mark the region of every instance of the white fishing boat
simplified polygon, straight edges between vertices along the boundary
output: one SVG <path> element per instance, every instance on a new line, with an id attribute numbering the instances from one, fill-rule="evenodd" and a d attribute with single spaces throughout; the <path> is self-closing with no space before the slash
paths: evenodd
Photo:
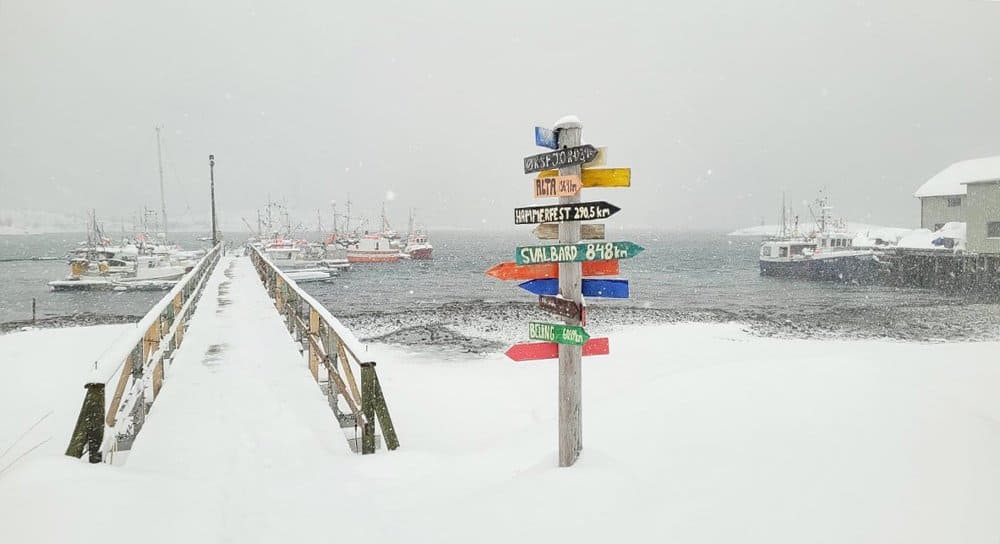
<path id="1" fill-rule="evenodd" d="M 349 263 L 373 263 L 396 262 L 401 258 L 399 249 L 393 245 L 390 239 L 380 233 L 378 234 L 366 234 L 360 238 L 357 243 L 347 248 L 347 259 Z"/>
<path id="2" fill-rule="evenodd" d="M 403 251 L 409 259 L 424 260 L 432 259 L 433 253 L 433 247 L 430 243 L 426 232 L 420 227 L 414 227 L 413 213 L 411 212 L 409 222 L 408 234 L 406 240 Z"/>
<path id="3" fill-rule="evenodd" d="M 829 214 L 833 207 L 828 205 L 826 197 L 816 200 L 820 212 L 815 230 L 803 235 L 798 232 L 797 218 L 790 232 L 786 227 L 785 209 L 783 205 L 782 231 L 776 238 L 762 242 L 759 257 L 760 273 L 765 276 L 788 277 L 822 281 L 838 281 L 858 283 L 868 283 L 876 277 L 881 267 L 875 252 L 872 248 L 857 248 L 853 246 L 854 236 L 848 232 L 844 221 L 834 221 Z"/>

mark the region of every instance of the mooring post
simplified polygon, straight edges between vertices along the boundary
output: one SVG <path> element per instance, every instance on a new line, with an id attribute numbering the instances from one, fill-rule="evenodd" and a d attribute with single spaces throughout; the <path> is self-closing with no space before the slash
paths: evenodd
<path id="1" fill-rule="evenodd" d="M 32 325 L 36 325 L 36 298 L 33 297 L 32 300 Z"/>
<path id="2" fill-rule="evenodd" d="M 362 411 L 366 420 L 362 427 L 362 454 L 375 454 L 375 362 L 360 362 L 361 370 L 361 385 Z"/>
<path id="3" fill-rule="evenodd" d="M 566 467 L 573 465 L 582 449 L 582 377 L 581 372 L 582 346 L 560 344 L 558 348 L 559 360 L 558 392 L 559 396 L 559 466 Z M 582 267 L 581 262 L 565 262 L 558 265 L 559 279 L 559 292 L 562 297 L 582 306 L 583 302 L 581 285 Z M 558 146 L 563 149 L 581 145 L 582 135 L 582 124 L 576 118 L 568 118 L 556 126 Z M 580 239 L 581 227 L 578 221 L 559 222 L 559 244 L 577 244 Z M 581 164 L 559 168 L 559 176 L 581 176 Z M 559 197 L 559 204 L 570 205 L 581 202 L 579 191 L 575 196 Z M 569 317 L 564 319 L 567 325 L 580 326 L 581 320 Z"/>

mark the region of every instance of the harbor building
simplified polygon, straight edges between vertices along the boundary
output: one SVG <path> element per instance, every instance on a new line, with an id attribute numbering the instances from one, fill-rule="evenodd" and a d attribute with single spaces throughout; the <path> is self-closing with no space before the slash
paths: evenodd
<path id="1" fill-rule="evenodd" d="M 982 179 L 985 174 L 991 170 L 1000 173 L 1000 156 L 993 157 L 967 160 L 955 163 L 942 170 L 919 187 L 914 195 L 921 203 L 921 216 L 920 227 L 934 231 L 939 230 L 946 222 L 966 222 L 965 208 L 967 203 L 967 182 Z"/>
<path id="2" fill-rule="evenodd" d="M 1000 157 L 997 157 L 997 170 L 990 178 L 962 182 L 966 189 L 965 204 L 966 240 L 966 247 L 968 251 L 982 254 L 1000 254 Z"/>

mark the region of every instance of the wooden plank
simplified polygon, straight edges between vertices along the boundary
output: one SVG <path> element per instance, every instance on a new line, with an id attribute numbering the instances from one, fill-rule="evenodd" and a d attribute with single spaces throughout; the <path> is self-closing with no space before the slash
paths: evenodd
<path id="1" fill-rule="evenodd" d="M 382 429 L 386 445 L 389 450 L 396 450 L 399 446 L 399 442 L 384 396 L 378 377 L 376 372 L 373 372 L 374 378 L 375 402 L 375 410 L 379 424 Z"/>
<path id="2" fill-rule="evenodd" d="M 124 366 L 122 370 L 109 408 L 105 416 L 108 427 L 114 427 L 116 423 L 116 416 L 127 384 L 131 376 L 134 364 L 137 364 L 136 360 L 137 350 L 133 350 L 127 358 Z"/>
<path id="3" fill-rule="evenodd" d="M 589 221 L 605 219 L 620 211 L 618 207 L 605 201 L 580 202 L 578 196 L 563 197 L 559 200 L 574 199 L 570 204 L 562 203 L 555 205 L 522 207 L 514 208 L 514 225 L 535 224 L 550 222 L 570 222 Z"/>
<path id="4" fill-rule="evenodd" d="M 375 387 L 374 362 L 365 362 L 359 363 L 361 367 L 362 407 L 362 412 L 365 414 L 366 420 L 362 427 L 362 454 L 373 454 L 375 451 L 375 428 L 374 423 L 375 413 Z"/>
<path id="5" fill-rule="evenodd" d="M 594 146 L 588 144 L 568 146 L 562 143 L 562 135 L 560 135 L 560 149 L 523 158 L 524 173 L 528 174 L 552 168 L 577 168 L 582 164 L 593 160 L 597 157 L 598 151 Z"/>
<path id="6" fill-rule="evenodd" d="M 361 395 L 356 384 L 354 375 L 350 365 L 350 361 L 345 352 L 344 343 L 338 339 L 338 352 L 340 359 L 342 362 L 341 368 L 343 369 L 352 393 L 359 403 L 361 402 Z"/>
<path id="7" fill-rule="evenodd" d="M 605 225 L 600 223 L 587 223 L 581 225 L 581 240 L 601 240 L 605 239 Z M 535 227 L 532 232 L 539 240 L 558 240 L 558 223 L 544 223 Z M 585 270 L 583 275 L 587 275 Z"/>

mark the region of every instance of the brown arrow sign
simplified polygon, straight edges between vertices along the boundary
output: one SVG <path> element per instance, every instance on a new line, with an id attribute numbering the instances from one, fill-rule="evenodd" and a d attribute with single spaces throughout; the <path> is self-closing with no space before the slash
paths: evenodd
<path id="1" fill-rule="evenodd" d="M 605 224 L 592 224 L 586 223 L 581 225 L 581 231 L 580 240 L 601 240 L 605 239 Z M 540 240 L 554 240 L 558 239 L 558 223 L 545 223 L 539 225 L 532 230 L 533 234 Z"/>
<path id="2" fill-rule="evenodd" d="M 585 306 L 570 300 L 555 296 L 541 295 L 539 298 L 539 307 L 543 310 L 556 315 L 580 321 L 581 325 L 586 325 L 586 311 Z"/>

